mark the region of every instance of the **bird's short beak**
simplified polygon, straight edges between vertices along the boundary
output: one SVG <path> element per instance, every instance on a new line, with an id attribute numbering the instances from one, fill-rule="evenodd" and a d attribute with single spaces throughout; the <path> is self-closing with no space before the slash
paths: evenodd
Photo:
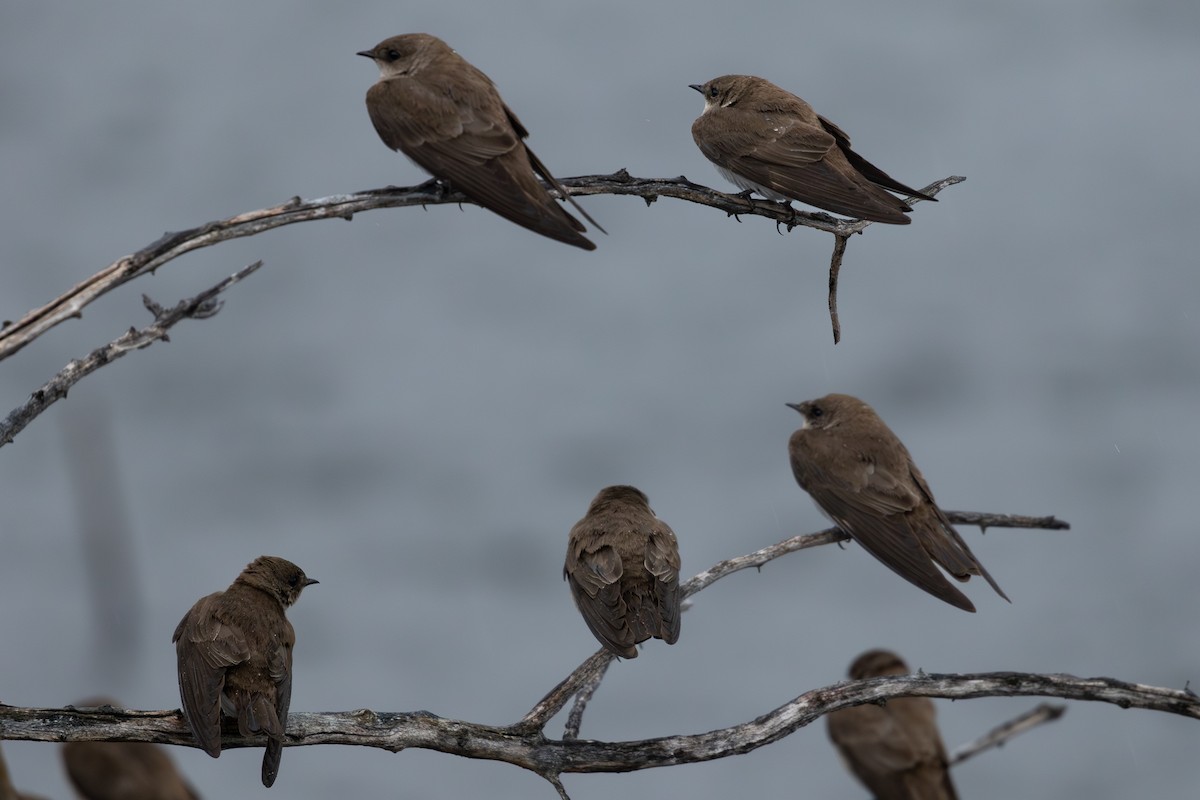
<path id="1" fill-rule="evenodd" d="M 318 580 L 306 577 L 305 584 L 305 586 L 316 584 L 320 583 L 319 582 Z"/>
<path id="2" fill-rule="evenodd" d="M 365 51 L 360 51 L 355 54 L 365 57 L 374 59 L 374 53 L 369 50 Z"/>
<path id="3" fill-rule="evenodd" d="M 801 409 L 801 404 L 791 403 L 786 403 L 786 405 L 799 413 L 803 414 L 802 407 Z"/>
<path id="4" fill-rule="evenodd" d="M 690 84 L 689 87 L 703 94 L 703 86 L 699 84 Z"/>

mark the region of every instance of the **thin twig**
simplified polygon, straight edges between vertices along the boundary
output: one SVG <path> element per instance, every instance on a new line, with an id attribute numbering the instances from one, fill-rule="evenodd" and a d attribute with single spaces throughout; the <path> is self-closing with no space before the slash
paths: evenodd
<path id="1" fill-rule="evenodd" d="M 952 766 L 961 763 L 986 750 L 1004 745 L 1008 740 L 1037 727 L 1060 718 L 1066 713 L 1067 706 L 1059 704 L 1042 703 L 1033 709 L 994 728 L 982 736 L 956 749 L 947 762 Z"/>
<path id="2" fill-rule="evenodd" d="M 551 774 L 543 776 L 555 789 L 559 796 L 560 800 L 571 800 L 560 778 L 557 774 Z"/>
<path id="3" fill-rule="evenodd" d="M 830 264 L 828 287 L 828 304 L 835 346 L 840 342 L 841 332 L 837 308 L 837 293 L 839 273 L 849 237 L 847 235 L 837 234 Z"/>
<path id="4" fill-rule="evenodd" d="M 988 527 L 1037 529 L 1048 530 L 1070 530 L 1070 524 L 1053 516 L 1029 516 L 958 511 L 944 511 L 953 524 L 970 525 L 980 527 L 981 533 L 985 533 Z"/>
<path id="5" fill-rule="evenodd" d="M 126 333 L 82 358 L 71 361 L 42 387 L 35 391 L 27 401 L 12 411 L 0 424 L 0 447 L 8 444 L 35 418 L 60 399 L 65 399 L 69 389 L 85 376 L 133 351 L 145 348 L 157 341 L 169 341 L 168 330 L 182 319 L 207 319 L 220 311 L 221 303 L 217 298 L 224 291 L 262 266 L 262 262 L 258 261 L 245 267 L 208 289 L 191 298 L 181 301 L 169 309 L 165 309 L 143 294 L 143 304 L 155 317 L 153 323 L 141 329 L 130 328 Z"/>
<path id="6" fill-rule="evenodd" d="M 828 231 L 835 234 L 836 241 L 831 258 L 829 274 L 828 304 L 835 346 L 840 342 L 841 331 L 837 308 L 837 291 L 840 272 L 849 236 L 854 233 L 860 233 L 872 222 L 865 220 L 854 220 L 852 224 L 838 230 Z M 914 196 L 907 199 L 909 205 L 927 200 L 949 186 L 966 180 L 963 176 L 952 176 L 934 183 L 922 190 L 923 197 Z"/>
<path id="7" fill-rule="evenodd" d="M 588 704 L 601 683 L 607 668 L 613 661 L 604 661 L 597 671 L 590 675 L 576 693 L 575 700 L 564 729 L 563 740 L 577 739 L 582 722 L 582 718 Z"/>
<path id="8" fill-rule="evenodd" d="M 522 733 L 542 730 L 550 719 L 557 714 L 574 695 L 596 675 L 603 675 L 615 656 L 605 649 L 600 649 L 593 654 L 542 698 L 520 721 L 511 727 L 514 732 Z"/>

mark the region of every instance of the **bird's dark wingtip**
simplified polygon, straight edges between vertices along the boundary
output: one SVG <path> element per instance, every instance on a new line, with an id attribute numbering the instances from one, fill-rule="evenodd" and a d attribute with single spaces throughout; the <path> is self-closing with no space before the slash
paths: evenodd
<path id="1" fill-rule="evenodd" d="M 929 587 L 921 586 L 940 599 L 964 611 L 971 613 L 976 613 L 976 608 L 970 599 L 965 595 L 947 582 L 945 586 L 939 591 L 931 591 Z"/>

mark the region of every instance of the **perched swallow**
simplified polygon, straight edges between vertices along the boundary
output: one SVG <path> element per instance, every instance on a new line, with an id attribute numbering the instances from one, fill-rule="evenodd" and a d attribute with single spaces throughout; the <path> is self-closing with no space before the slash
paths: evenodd
<path id="1" fill-rule="evenodd" d="M 828 733 L 850 771 L 864 784 L 877 800 L 957 800 L 957 794 L 949 774 L 946 751 L 936 725 L 934 704 L 927 697 L 891 698 L 883 705 L 865 704 L 830 713 L 826 718 Z M 849 678 L 859 680 L 883 676 L 909 674 L 909 668 L 896 654 L 885 650 L 871 650 L 859 656 L 850 667 Z"/>
<path id="2" fill-rule="evenodd" d="M 374 59 L 382 77 L 366 94 L 368 113 L 381 139 L 391 149 L 401 151 L 415 163 L 477 203 L 522 226 L 553 239 L 590 251 L 596 246 L 581 234 L 585 227 L 558 204 L 537 179 L 535 171 L 597 229 L 604 231 L 575 201 L 523 141 L 529 133 L 503 101 L 489 78 L 436 37 L 417 33 L 392 37 L 357 55 Z"/>
<path id="3" fill-rule="evenodd" d="M 574 600 L 588 627 L 605 648 L 617 656 L 632 659 L 638 656 L 636 645 L 653 637 L 674 645 L 679 636 L 681 603 L 679 582 L 680 556 L 676 538 L 670 527 L 655 515 L 645 494 L 631 486 L 611 486 L 601 490 L 592 501 L 586 515 L 571 528 L 563 575 L 569 584 Z"/>
<path id="4" fill-rule="evenodd" d="M 278 773 L 292 689 L 292 653 L 295 640 L 294 629 L 285 616 L 285 609 L 295 603 L 304 587 L 317 583 L 289 560 L 263 555 L 248 565 L 227 590 L 203 597 L 188 611 L 175 630 L 172 641 L 176 643 L 180 692 L 184 717 L 200 746 L 212 757 L 219 757 L 221 749 L 221 714 L 236 719 L 242 737 L 258 733 L 268 736 L 262 768 L 262 784 L 270 788 Z"/>
<path id="5" fill-rule="evenodd" d="M 745 190 L 754 191 L 770 199 L 787 202 L 793 200 L 855 218 L 893 224 L 908 224 L 910 206 L 884 189 L 928 200 L 935 199 L 895 180 L 851 149 L 849 137 L 838 126 L 818 115 L 806 101 L 761 78 L 743 75 L 729 75 L 689 86 L 705 96 L 705 109 L 692 125 L 693 138 L 700 150 L 728 180 Z"/>
<path id="6" fill-rule="evenodd" d="M 199 796 L 180 774 L 165 748 L 149 743 L 127 742 L 92 742 L 77 741 L 65 743 L 61 753 L 69 779 L 80 796 L 86 800 L 199 800 Z M 77 707 L 120 707 L 114 699 L 96 698 L 75 703 Z"/>
<path id="7" fill-rule="evenodd" d="M 974 612 L 976 607 L 935 567 L 935 562 L 961 582 L 980 574 L 1003 599 L 1009 599 L 977 559 L 938 506 L 926 482 L 906 448 L 869 405 L 855 397 L 833 394 L 800 404 L 786 404 L 804 417 L 803 427 L 793 433 L 788 444 L 794 478 L 828 517 L 868 552 L 911 583 L 961 609 Z"/>

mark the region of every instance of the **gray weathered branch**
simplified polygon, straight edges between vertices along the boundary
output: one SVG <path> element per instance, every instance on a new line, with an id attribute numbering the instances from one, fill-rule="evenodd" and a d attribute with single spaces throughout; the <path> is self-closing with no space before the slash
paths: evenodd
<path id="1" fill-rule="evenodd" d="M 152 272 L 184 254 L 225 241 L 251 236 L 282 226 L 324 219 L 352 219 L 355 214 L 376 209 L 470 202 L 467 198 L 432 180 L 415 187 L 396 187 L 303 200 L 297 196 L 281 205 L 244 213 L 181 231 L 167 233 L 144 248 L 113 263 L 41 307 L 31 310 L 15 322 L 5 322 L 0 329 L 0 361 L 13 354 L 58 324 L 81 315 L 84 308 L 98 298 L 129 281 Z M 611 175 L 583 176 L 561 180 L 573 195 L 611 194 L 640 196 L 649 204 L 659 197 L 671 197 L 715 208 L 733 216 L 750 215 L 762 216 L 790 229 L 801 225 L 842 236 L 860 232 L 871 222 L 839 219 L 827 214 L 798 211 L 779 203 L 723 193 L 688 181 L 685 177 L 670 179 L 633 178 L 623 169 Z M 936 182 L 921 191 L 931 196 L 965 178 L 952 176 Z"/>
<path id="2" fill-rule="evenodd" d="M 169 341 L 168 330 L 182 319 L 206 319 L 220 311 L 221 303 L 217 298 L 223 291 L 263 266 L 260 260 L 245 267 L 208 289 L 191 298 L 181 301 L 171 308 L 165 309 L 143 294 L 143 305 L 155 316 L 154 323 L 140 329 L 131 327 L 126 333 L 82 358 L 71 361 L 43 386 L 33 392 L 27 401 L 12 411 L 0 424 L 0 448 L 8 444 L 34 419 L 58 400 L 66 398 L 70 388 L 87 375 L 135 350 L 143 349 L 158 341 Z"/>
<path id="3" fill-rule="evenodd" d="M 956 749 L 949 758 L 949 764 L 953 766 L 963 762 L 989 749 L 1000 746 L 1016 736 L 1042 725 L 1060 718 L 1066 713 L 1067 706 L 1059 704 L 1042 703 L 1033 709 L 998 726 L 977 739 Z"/>
<path id="4" fill-rule="evenodd" d="M 590 694 L 578 700 L 572 712 L 572 721 L 568 723 L 568 738 L 577 734 L 580 721 L 589 696 L 594 692 L 614 656 L 606 650 L 600 649 L 587 659 L 531 709 L 515 727 L 521 730 L 539 730 L 586 686 Z M 723 577 L 748 568 L 758 568 L 779 557 L 808 548 L 851 540 L 841 529 L 834 527 L 817 533 L 798 535 L 747 554 L 722 561 L 690 578 L 681 587 L 684 598 L 690 597 Z M 988 527 L 1057 530 L 1068 530 L 1070 524 L 1053 516 L 1037 517 L 976 512 L 946 511 L 947 516 L 953 523 L 979 526 L 983 531 Z"/>
<path id="5" fill-rule="evenodd" d="M 508 762 L 547 777 L 570 773 L 622 772 L 712 760 L 745 753 L 779 740 L 830 712 L 853 706 L 907 695 L 952 699 L 1038 696 L 1110 703 L 1125 708 L 1140 708 L 1200 719 L 1200 699 L 1193 693 L 1100 677 L 1082 678 L 1069 675 L 994 672 L 962 675 L 922 674 L 842 682 L 806 693 L 746 723 L 703 733 L 618 742 L 546 739 L 539 731 L 522 731 L 441 718 L 427 712 L 387 713 L 364 709 L 338 713 L 291 713 L 288 719 L 287 746 L 306 746 L 326 744 L 369 746 L 396 752 L 408 748 L 424 748 L 466 757 Z M 0 706 L 0 738 L 36 741 L 137 741 L 196 746 L 178 711 L 121 711 L 110 709 L 53 709 Z M 222 739 L 225 748 L 262 746 L 262 739 L 241 737 L 234 726 L 227 729 Z"/>
<path id="6" fill-rule="evenodd" d="M 575 739 L 587 692 L 597 686 L 612 657 L 603 649 L 590 657 L 513 726 L 497 727 L 441 718 L 428 712 L 386 713 L 364 709 L 339 713 L 294 713 L 288 716 L 288 745 L 353 744 L 397 751 L 411 747 L 433 749 L 462 756 L 510 762 L 543 776 L 565 797 L 559 777 L 562 773 L 626 771 L 715 759 L 746 752 L 778 740 L 829 712 L 849 706 L 898 696 L 969 697 L 1041 695 L 1100 701 L 1159 710 L 1200 718 L 1200 700 L 1192 693 L 1130 684 L 1105 678 L 1084 680 L 1067 676 L 994 673 L 979 675 L 920 675 L 842 683 L 809 692 L 764 715 L 734 727 L 706 733 L 627 742 L 603 742 Z M 0 738 L 48 741 L 96 740 L 141 741 L 196 746 L 178 711 L 122 711 L 111 709 L 37 709 L 0 706 Z M 750 567 L 759 567 L 785 554 L 844 539 L 839 530 L 831 530 L 791 538 L 755 552 L 719 563 L 684 583 L 684 595 L 693 595 L 721 578 Z M 1057 518 L 949 512 L 952 521 L 999 527 L 1067 528 L 1067 524 Z M 585 689 L 564 739 L 547 739 L 544 726 L 581 688 Z M 261 746 L 261 739 L 247 739 L 228 729 L 222 737 L 225 747 Z"/>

